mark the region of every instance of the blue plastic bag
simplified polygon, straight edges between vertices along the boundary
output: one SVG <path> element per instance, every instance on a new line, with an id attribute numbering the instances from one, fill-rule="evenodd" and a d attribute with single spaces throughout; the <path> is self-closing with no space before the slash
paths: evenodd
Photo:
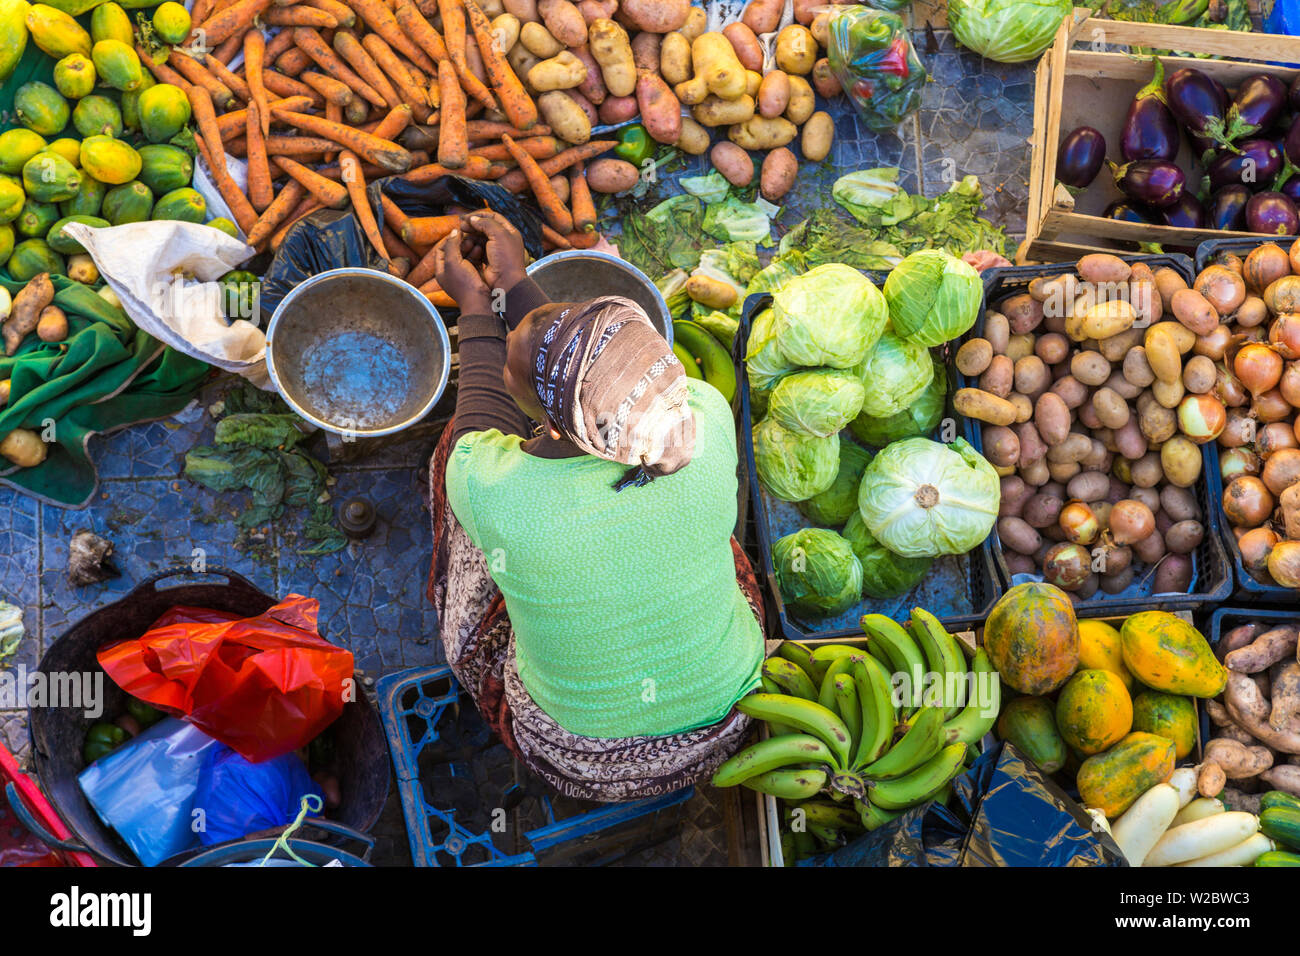
<path id="1" fill-rule="evenodd" d="M 193 824 L 194 799 L 205 755 L 222 745 L 187 722 L 167 717 L 86 768 L 77 778 L 82 790 L 101 819 L 118 833 L 145 866 L 153 866 L 177 854 L 201 845 Z"/>
<path id="2" fill-rule="evenodd" d="M 323 798 L 322 790 L 311 778 L 297 754 L 292 752 L 262 763 L 251 763 L 222 743 L 206 752 L 200 771 L 193 806 L 203 814 L 199 839 L 205 846 L 243 838 L 248 834 L 291 823 L 300 813 L 302 796 L 313 794 Z"/>

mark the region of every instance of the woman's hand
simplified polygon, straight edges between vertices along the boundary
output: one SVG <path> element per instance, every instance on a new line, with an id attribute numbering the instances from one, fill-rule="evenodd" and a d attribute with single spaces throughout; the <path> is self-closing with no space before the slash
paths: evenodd
<path id="1" fill-rule="evenodd" d="M 470 228 L 481 235 L 485 241 L 485 263 L 482 276 L 491 288 L 507 292 L 525 276 L 526 254 L 522 238 L 517 230 L 507 219 L 495 212 L 484 210 L 469 214 L 464 220 Z"/>
<path id="2" fill-rule="evenodd" d="M 487 284 L 474 266 L 465 260 L 462 251 L 462 241 L 466 238 L 459 229 L 455 229 L 435 246 L 435 269 L 438 286 L 456 301 L 462 314 L 489 314 L 493 311 L 491 295 Z"/>

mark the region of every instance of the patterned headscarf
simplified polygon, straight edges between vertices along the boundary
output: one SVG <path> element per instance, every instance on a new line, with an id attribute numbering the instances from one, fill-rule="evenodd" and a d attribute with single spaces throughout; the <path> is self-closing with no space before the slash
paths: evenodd
<path id="1" fill-rule="evenodd" d="M 596 457 L 633 466 L 614 487 L 620 490 L 630 484 L 641 485 L 657 477 L 673 473 L 688 464 L 694 451 L 695 423 L 689 404 L 688 380 L 682 365 L 641 307 L 625 297 L 608 296 L 581 303 L 554 303 L 542 309 L 533 321 L 533 387 L 551 425 L 584 451 Z"/>

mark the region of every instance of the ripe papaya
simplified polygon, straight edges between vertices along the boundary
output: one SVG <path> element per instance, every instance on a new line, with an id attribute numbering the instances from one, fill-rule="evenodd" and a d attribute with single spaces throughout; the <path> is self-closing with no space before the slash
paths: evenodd
<path id="1" fill-rule="evenodd" d="M 80 99 L 90 94 L 94 88 L 96 77 L 93 60 L 79 53 L 71 53 L 57 62 L 54 68 L 53 75 L 55 87 L 67 99 Z"/>
<path id="2" fill-rule="evenodd" d="M 1134 731 L 1110 748 L 1083 761 L 1076 778 L 1080 798 L 1085 807 L 1101 809 L 1110 820 L 1119 816 L 1142 794 L 1156 784 L 1167 781 L 1173 772 L 1176 760 L 1174 742 L 1159 735 Z"/>
<path id="3" fill-rule="evenodd" d="M 140 94 L 137 107 L 140 121 L 140 127 L 146 138 L 155 143 L 165 142 L 177 134 L 191 119 L 191 107 L 185 92 L 171 84 L 159 83 Z"/>
<path id="4" fill-rule="evenodd" d="M 82 254 L 86 252 L 85 248 L 75 239 L 68 235 L 64 234 L 63 229 L 68 223 L 75 222 L 84 224 L 96 228 L 109 227 L 107 220 L 94 216 L 87 216 L 77 215 L 65 217 L 57 221 L 50 229 L 46 236 L 46 241 L 53 250 L 64 255 Z"/>
<path id="5" fill-rule="evenodd" d="M 46 148 L 48 144 L 44 137 L 27 128 L 16 128 L 0 133 L 0 173 L 12 175 L 20 174 L 23 166 L 33 156 Z"/>
<path id="6" fill-rule="evenodd" d="M 1217 659 L 1203 635 L 1189 623 L 1166 611 L 1144 611 L 1129 616 L 1121 626 L 1122 648 L 1125 665 L 1138 681 L 1156 690 L 1205 698 L 1215 697 L 1225 689 L 1228 675 L 1227 670 Z"/>
<path id="7" fill-rule="evenodd" d="M 145 145 L 138 150 L 143 164 L 138 178 L 157 196 L 190 185 L 193 173 L 193 161 L 189 154 L 177 147 L 163 143 Z"/>
<path id="8" fill-rule="evenodd" d="M 140 130 L 140 121 L 138 107 L 139 97 L 148 89 L 152 88 L 157 83 L 147 69 L 144 74 L 144 83 L 134 91 L 124 91 L 121 96 L 121 108 L 124 125 L 128 130 Z"/>
<path id="9" fill-rule="evenodd" d="M 101 207 L 101 215 L 112 225 L 118 225 L 149 220 L 153 205 L 153 196 L 149 189 L 141 183 L 137 181 L 116 186 L 107 191 Z"/>
<path id="10" fill-rule="evenodd" d="M 1078 621 L 1079 635 L 1079 668 L 1084 669 L 1098 669 L 1107 670 L 1117 674 L 1131 693 L 1134 681 L 1123 662 L 1121 637 L 1119 631 L 1103 621 L 1092 619 L 1086 619 Z"/>
<path id="11" fill-rule="evenodd" d="M 998 737 L 1011 743 L 1046 774 L 1055 773 L 1064 767 L 1068 756 L 1065 743 L 1057 729 L 1050 701 L 1043 697 L 1022 696 L 1011 699 L 1004 707 L 996 727 Z"/>
<path id="12" fill-rule="evenodd" d="M 94 44 L 106 39 L 116 39 L 128 45 L 134 45 L 134 31 L 130 17 L 120 5 L 114 2 L 104 2 L 95 7 L 91 16 L 91 37 Z"/>
<path id="13" fill-rule="evenodd" d="M 0 223 L 8 223 L 18 218 L 26 201 L 26 196 L 22 187 L 11 179 L 0 180 Z"/>
<path id="14" fill-rule="evenodd" d="M 1196 742 L 1198 723 L 1195 707 L 1190 697 L 1147 690 L 1138 694 L 1133 700 L 1133 729 L 1166 737 L 1174 742 L 1177 759 L 1181 760 L 1192 752 Z"/>
<path id="15" fill-rule="evenodd" d="M 75 167 L 79 167 L 79 159 L 80 145 L 79 141 L 70 137 L 62 137 L 50 143 L 47 149 L 60 155 Z"/>
<path id="16" fill-rule="evenodd" d="M 152 23 L 155 32 L 164 43 L 173 44 L 183 43 L 189 36 L 192 25 L 191 16 L 184 6 L 174 0 L 168 0 L 158 7 L 153 14 Z"/>
<path id="17" fill-rule="evenodd" d="M 65 270 L 65 262 L 63 257 L 50 248 L 43 238 L 29 238 L 17 244 L 7 262 L 8 271 L 15 280 L 26 282 L 43 272 L 54 274 L 63 274 Z"/>
<path id="18" fill-rule="evenodd" d="M 51 150 L 47 149 L 36 154 L 27 161 L 22 170 L 23 187 L 29 199 L 51 203 L 59 202 L 76 196 L 83 175 L 61 155 Z"/>
<path id="19" fill-rule="evenodd" d="M 195 223 L 202 223 L 206 216 L 206 202 L 198 192 L 191 188 L 181 188 L 168 192 L 157 200 L 151 218 L 155 220 L 177 220 Z"/>
<path id="20" fill-rule="evenodd" d="M 14 221 L 14 226 L 20 236 L 28 238 L 43 238 L 51 226 L 59 217 L 59 212 L 56 204 L 37 201 L 29 198 L 24 205 L 20 214 Z"/>
<path id="21" fill-rule="evenodd" d="M 59 210 L 62 216 L 99 216 L 104 196 L 107 191 L 107 186 L 89 176 L 83 176 L 77 195 L 59 204 Z"/>
<path id="22" fill-rule="evenodd" d="M 219 217 L 213 219 L 205 224 L 219 230 L 234 238 L 239 238 L 238 230 L 236 226 L 230 219 L 223 217 Z"/>
<path id="23" fill-rule="evenodd" d="M 1119 742 L 1132 729 L 1133 709 L 1129 694 L 1118 675 L 1103 669 L 1083 669 L 1073 675 L 1061 690 L 1056 704 L 1056 724 L 1065 742 L 1086 755 L 1096 754 Z"/>
<path id="24" fill-rule="evenodd" d="M 26 23 L 26 17 L 31 5 L 24 0 L 0 0 L 0 83 L 6 81 L 16 68 L 25 51 L 28 38 L 28 29 Z"/>
<path id="25" fill-rule="evenodd" d="M 15 236 L 11 224 L 0 224 L 0 268 L 6 263 L 11 255 L 15 244 Z"/>
<path id="26" fill-rule="evenodd" d="M 96 135 L 83 140 L 81 146 L 81 164 L 86 173 L 106 184 L 121 184 L 134 180 L 139 173 L 142 165 L 141 158 L 134 148 L 127 143 L 105 135 Z"/>
<path id="27" fill-rule="evenodd" d="M 26 15 L 26 24 L 32 40 L 41 51 L 57 61 L 71 53 L 78 53 L 90 57 L 93 44 L 89 33 L 70 15 L 48 4 L 32 4 Z"/>
<path id="28" fill-rule="evenodd" d="M 118 137 L 122 135 L 124 128 L 122 114 L 117 104 L 106 96 L 96 94 L 85 97 L 79 101 L 73 111 L 73 124 L 83 138 L 100 135 Z"/>
<path id="29" fill-rule="evenodd" d="M 43 136 L 55 136 L 67 126 L 70 110 L 68 102 L 54 87 L 40 81 L 32 81 L 19 87 L 14 96 L 15 115 L 22 125 Z"/>
<path id="30" fill-rule="evenodd" d="M 1039 695 L 1050 693 L 1063 685 L 1077 667 L 1079 643 L 1077 622 L 1072 604 L 1065 592 L 1049 584 L 1031 582 L 1014 586 L 996 603 L 985 622 L 984 645 L 1002 680 L 1014 689 L 1026 694 Z"/>
<path id="31" fill-rule="evenodd" d="M 131 46 L 116 39 L 106 39 L 95 43 L 91 54 L 98 75 L 101 81 L 115 89 L 126 91 L 135 90 L 143 84 L 143 68 L 136 52 Z"/>

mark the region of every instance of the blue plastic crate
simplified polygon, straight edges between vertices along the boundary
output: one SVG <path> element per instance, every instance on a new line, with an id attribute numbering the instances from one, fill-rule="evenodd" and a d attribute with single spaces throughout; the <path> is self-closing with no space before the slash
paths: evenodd
<path id="1" fill-rule="evenodd" d="M 569 862 L 600 866 L 671 836 L 680 820 L 683 805 L 693 794 L 693 787 L 651 799 L 608 805 L 580 804 L 540 793 L 541 786 L 509 782 L 493 791 L 484 778 L 484 765 L 493 764 L 498 769 L 513 764 L 503 744 L 493 739 L 469 699 L 461 700 L 459 686 L 448 665 L 409 669 L 378 680 L 379 707 L 395 768 L 413 862 L 417 866 L 530 866 Z M 498 826 L 504 809 L 535 825 L 524 828 L 515 847 L 503 848 L 510 836 Z M 488 813 L 478 798 L 486 785 L 494 804 Z"/>

